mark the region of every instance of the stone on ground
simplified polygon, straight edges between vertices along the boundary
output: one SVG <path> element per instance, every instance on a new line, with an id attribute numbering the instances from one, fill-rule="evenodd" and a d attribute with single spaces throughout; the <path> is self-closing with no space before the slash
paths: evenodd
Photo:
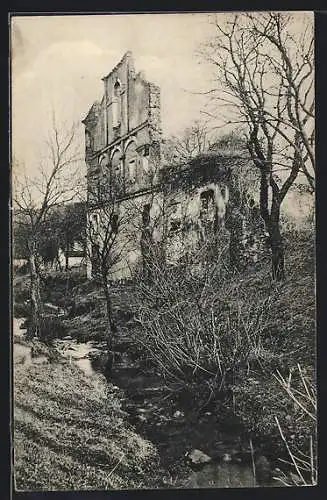
<path id="1" fill-rule="evenodd" d="M 196 449 L 195 449 L 188 453 L 187 452 L 187 457 L 190 462 L 195 465 L 205 464 L 211 462 L 211 457 L 210 457 L 200 450 Z"/>

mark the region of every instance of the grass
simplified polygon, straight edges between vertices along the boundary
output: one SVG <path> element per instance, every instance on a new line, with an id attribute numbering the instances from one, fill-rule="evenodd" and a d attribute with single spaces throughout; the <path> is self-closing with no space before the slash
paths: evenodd
<path id="1" fill-rule="evenodd" d="M 62 360 L 62 362 L 26 365 L 15 363 L 14 368 L 14 458 L 15 484 L 17 490 L 59 490 L 110 489 L 155 487 L 157 480 L 156 471 L 157 452 L 153 445 L 139 436 L 126 422 L 120 406 L 122 396 L 111 384 L 107 384 L 101 376 L 87 377 L 76 367 Z M 42 346 L 40 352 L 50 354 L 50 349 Z M 38 349 L 34 341 L 34 351 Z"/>

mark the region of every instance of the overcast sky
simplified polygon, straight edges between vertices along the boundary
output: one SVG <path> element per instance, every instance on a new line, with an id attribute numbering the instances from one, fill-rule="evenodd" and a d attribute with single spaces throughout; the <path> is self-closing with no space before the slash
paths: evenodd
<path id="1" fill-rule="evenodd" d="M 191 121 L 200 117 L 200 112 L 204 105 L 204 97 L 196 96 L 188 91 L 200 91 L 208 88 L 209 70 L 204 67 L 194 55 L 196 50 L 209 32 L 208 14 L 140 14 L 136 15 L 125 15 L 13 17 L 12 22 L 12 102 L 13 150 L 16 155 L 23 158 L 29 169 L 34 167 L 45 135 L 50 126 L 50 109 L 54 108 L 59 119 L 81 121 L 94 101 L 102 97 L 103 85 L 101 78 L 113 68 L 127 50 L 132 50 L 137 71 L 144 70 L 147 79 L 160 85 L 162 96 L 162 126 L 165 134 L 175 133 L 189 125 Z"/>

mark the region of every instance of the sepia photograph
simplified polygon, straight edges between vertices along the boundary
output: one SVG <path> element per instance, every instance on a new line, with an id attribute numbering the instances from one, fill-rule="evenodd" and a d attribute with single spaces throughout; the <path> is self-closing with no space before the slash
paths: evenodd
<path id="1" fill-rule="evenodd" d="M 212 489 L 316 486 L 318 482 L 317 445 L 315 205 L 315 94 L 314 13 L 309 11 L 228 12 L 109 14 L 10 14 L 10 101 L 12 394 L 12 477 L 15 492 L 102 490 Z"/>

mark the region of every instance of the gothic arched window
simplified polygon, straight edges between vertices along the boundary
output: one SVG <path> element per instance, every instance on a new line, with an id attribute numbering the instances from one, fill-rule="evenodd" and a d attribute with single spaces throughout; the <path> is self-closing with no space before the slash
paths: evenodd
<path id="1" fill-rule="evenodd" d="M 136 181 L 138 177 L 138 154 L 136 150 L 136 145 L 134 141 L 133 141 L 128 144 L 128 145 L 125 152 L 125 163 L 126 179 L 131 183 Z"/>
<path id="2" fill-rule="evenodd" d="M 113 127 L 115 128 L 119 126 L 121 121 L 121 85 L 119 81 L 115 81 L 117 82 L 114 85 L 113 94 L 112 109 Z"/>
<path id="3" fill-rule="evenodd" d="M 120 151 L 118 150 L 116 150 L 112 157 L 112 158 L 111 162 L 112 172 L 115 177 L 117 176 L 121 177 L 122 175 L 122 156 Z"/>
<path id="4" fill-rule="evenodd" d="M 116 192 L 120 192 L 123 188 L 123 164 L 121 151 L 117 149 L 114 153 L 111 159 L 111 188 Z"/>
<path id="5" fill-rule="evenodd" d="M 105 155 L 100 159 L 99 164 L 100 170 L 99 175 L 100 195 L 101 201 L 105 201 L 108 195 L 109 191 L 110 176 L 109 175 L 109 161 L 107 155 Z"/>

